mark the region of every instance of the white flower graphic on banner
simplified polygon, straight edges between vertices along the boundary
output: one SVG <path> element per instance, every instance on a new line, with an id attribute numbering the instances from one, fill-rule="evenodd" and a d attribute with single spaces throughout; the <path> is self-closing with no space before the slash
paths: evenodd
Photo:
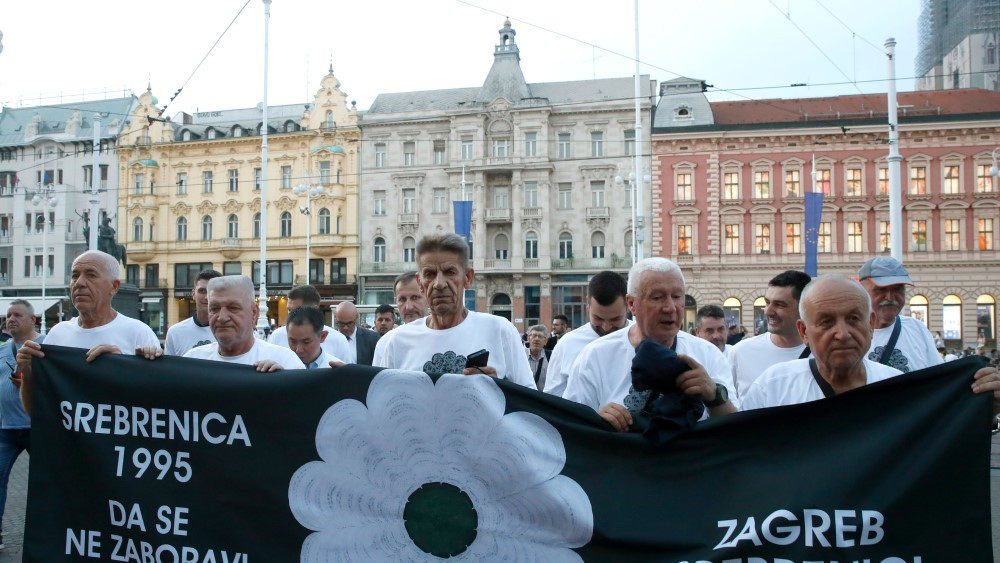
<path id="1" fill-rule="evenodd" d="M 593 515 L 589 497 L 576 482 L 560 473 L 567 459 L 561 436 L 553 426 L 538 416 L 524 411 L 504 415 L 505 397 L 492 378 L 481 376 L 442 375 L 435 384 L 425 373 L 384 369 L 372 380 L 365 403 L 342 399 L 327 410 L 317 427 L 316 446 L 322 461 L 311 461 L 297 470 L 289 485 L 289 504 L 295 518 L 313 532 L 302 545 L 302 563 L 342 561 L 432 561 L 441 558 L 470 561 L 542 561 L 546 563 L 582 560 L 571 548 L 586 545 L 593 532 Z"/>

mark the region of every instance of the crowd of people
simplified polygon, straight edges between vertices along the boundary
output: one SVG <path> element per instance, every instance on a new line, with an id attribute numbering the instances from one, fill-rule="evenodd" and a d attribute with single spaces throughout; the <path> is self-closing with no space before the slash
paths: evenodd
<path id="1" fill-rule="evenodd" d="M 10 341 L 1 346 L 0 430 L 0 519 L 10 470 L 19 453 L 29 447 L 33 360 L 45 358 L 43 344 L 85 348 L 88 363 L 107 353 L 136 354 L 153 361 L 167 355 L 251 365 L 258 372 L 336 367 L 352 364 L 420 371 L 433 375 L 448 373 L 495 377 L 591 407 L 614 431 L 628 431 L 652 396 L 633 387 L 633 360 L 641 343 L 651 343 L 675 357 L 675 389 L 698 404 L 703 419 L 746 410 L 818 400 L 945 361 L 934 338 L 922 322 L 902 314 L 906 288 L 914 284 L 903 265 L 889 257 L 877 257 L 860 266 L 856 280 L 842 275 L 811 276 L 794 270 L 777 273 L 765 289 L 767 331 L 747 338 L 716 304 L 698 309 L 693 333 L 684 332 L 686 279 L 678 265 L 666 258 L 654 257 L 635 262 L 626 279 L 612 271 L 597 272 L 589 281 L 586 308 L 588 322 L 574 329 L 566 316 L 556 315 L 550 328 L 537 323 L 521 334 L 508 319 L 467 309 L 463 295 L 475 280 L 465 239 L 453 234 L 425 236 L 416 247 L 418 270 L 398 276 L 393 286 L 400 324 L 391 305 L 378 307 L 373 331 L 360 325 L 356 305 L 343 301 L 333 310 L 335 328 L 325 325 L 318 290 L 305 284 L 289 291 L 287 320 L 264 341 L 255 335 L 259 311 L 252 282 L 247 276 L 224 276 L 212 269 L 201 272 L 192 291 L 195 315 L 169 328 L 164 349 L 148 325 L 118 313 L 110 304 L 121 282 L 117 259 L 101 251 L 85 251 L 72 263 L 70 295 L 79 316 L 56 324 L 44 338 L 36 332 L 31 302 L 14 300 L 6 313 Z M 977 370 L 970 390 L 993 395 L 993 428 L 1000 428 L 1000 375 L 994 365 Z"/>

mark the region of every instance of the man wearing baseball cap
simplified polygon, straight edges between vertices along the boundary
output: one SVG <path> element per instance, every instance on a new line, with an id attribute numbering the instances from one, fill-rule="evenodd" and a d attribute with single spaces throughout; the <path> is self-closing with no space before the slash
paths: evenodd
<path id="1" fill-rule="evenodd" d="M 858 275 L 860 282 L 870 295 L 875 316 L 874 333 L 867 359 L 893 367 L 905 373 L 942 363 L 942 358 L 937 352 L 933 337 L 925 325 L 916 319 L 900 314 L 906 301 L 906 286 L 914 285 L 907 271 L 899 261 L 889 256 L 880 256 L 867 261 L 860 269 Z"/>

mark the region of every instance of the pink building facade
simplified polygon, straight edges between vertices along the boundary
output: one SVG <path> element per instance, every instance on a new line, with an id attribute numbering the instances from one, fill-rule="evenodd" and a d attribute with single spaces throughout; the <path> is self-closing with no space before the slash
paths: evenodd
<path id="1" fill-rule="evenodd" d="M 854 275 L 868 258 L 889 253 L 891 231 L 889 222 L 886 97 L 874 95 L 740 102 L 706 102 L 698 81 L 679 79 L 662 84 L 652 132 L 653 176 L 652 242 L 655 253 L 675 259 L 685 272 L 689 288 L 688 321 L 693 323 L 696 308 L 710 303 L 722 306 L 751 332 L 763 321 L 763 293 L 770 278 L 786 269 L 803 269 L 806 249 L 803 194 L 814 189 L 826 195 L 817 239 L 819 272 Z M 997 323 L 996 304 L 1000 294 L 1000 274 L 998 178 L 990 176 L 993 150 L 1000 146 L 1000 93 L 978 90 L 905 93 L 899 95 L 903 260 L 916 284 L 908 293 L 908 314 L 922 319 L 932 332 L 941 332 L 949 347 L 996 346 Z"/>

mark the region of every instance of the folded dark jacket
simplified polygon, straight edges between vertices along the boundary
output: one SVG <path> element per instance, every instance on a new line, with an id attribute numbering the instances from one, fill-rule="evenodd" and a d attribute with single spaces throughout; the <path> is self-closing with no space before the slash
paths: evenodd
<path id="1" fill-rule="evenodd" d="M 627 402 L 633 417 L 633 430 L 641 431 L 644 437 L 655 445 L 663 445 L 682 432 L 692 427 L 703 415 L 705 407 L 701 399 L 684 394 L 676 385 L 676 377 L 690 369 L 687 363 L 680 359 L 675 351 L 652 340 L 646 339 L 638 346 L 632 364 L 632 386 L 634 391 Z"/>

